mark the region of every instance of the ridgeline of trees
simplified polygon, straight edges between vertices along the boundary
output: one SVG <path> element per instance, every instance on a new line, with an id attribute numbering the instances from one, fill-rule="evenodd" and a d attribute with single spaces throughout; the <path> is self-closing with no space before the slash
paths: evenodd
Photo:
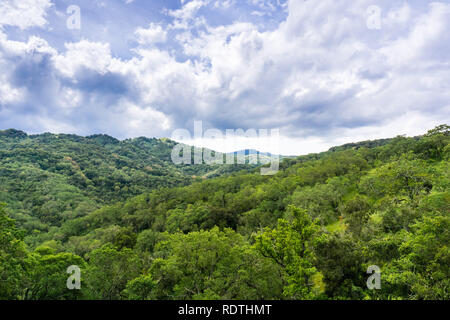
<path id="1" fill-rule="evenodd" d="M 450 127 L 443 124 L 421 137 L 409 138 L 400 136 L 390 140 L 343 146 L 324 153 L 283 160 L 276 176 L 262 176 L 257 172 L 234 172 L 209 180 L 195 181 L 187 179 L 186 169 L 172 166 L 166 162 L 170 141 L 143 139 L 121 142 L 106 136 L 87 137 L 63 136 L 64 141 L 59 144 L 60 135 L 27 136 L 17 131 L 0 133 L 1 148 L 0 159 L 1 199 L 9 206 L 0 208 L 0 299 L 355 299 L 449 299 L 450 229 L 449 157 Z M 68 290 L 66 268 L 77 264 L 81 269 L 81 290 Z M 366 284 L 368 267 L 374 265 L 381 269 L 381 290 L 369 290 Z M 153 170 L 146 171 L 145 165 L 151 165 Z M 146 163 L 150 154 L 151 164 Z"/>

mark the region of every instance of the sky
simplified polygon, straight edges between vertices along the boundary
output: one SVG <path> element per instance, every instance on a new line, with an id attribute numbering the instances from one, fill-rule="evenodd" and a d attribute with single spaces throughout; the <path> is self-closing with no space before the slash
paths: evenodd
<path id="1" fill-rule="evenodd" d="M 440 124 L 450 124 L 450 1 L 400 0 L 99 0 L 0 0 L 0 129 L 16 128 L 32 134 L 45 132 L 87 135 L 102 133 L 121 139 L 143 136 L 176 138 L 175 132 L 188 132 L 192 138 L 182 141 L 226 152 L 248 148 L 288 155 L 297 155 L 323 151 L 333 146 L 351 142 L 404 135 L 412 136 L 422 134 Z M 229 145 L 219 136 L 227 130 L 279 130 L 278 143 L 261 136 L 240 140 L 240 145 Z M 194 121 L 201 121 L 203 130 L 215 129 L 215 139 L 200 140 L 194 136 Z"/>

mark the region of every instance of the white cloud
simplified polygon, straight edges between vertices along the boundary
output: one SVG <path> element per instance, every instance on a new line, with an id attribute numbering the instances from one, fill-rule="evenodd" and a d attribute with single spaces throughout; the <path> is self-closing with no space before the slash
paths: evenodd
<path id="1" fill-rule="evenodd" d="M 4 77 L 0 77 L 0 105 L 8 104 L 11 103 L 21 101 L 23 97 L 23 90 L 22 90 L 18 88 L 13 88 L 5 81 Z"/>
<path id="2" fill-rule="evenodd" d="M 0 3 L 0 27 L 4 25 L 15 26 L 21 29 L 26 29 L 32 27 L 43 27 L 48 23 L 46 19 L 47 11 L 52 5 L 51 0 L 2 0 Z"/>
<path id="3" fill-rule="evenodd" d="M 174 18 L 174 22 L 171 26 L 171 28 L 176 29 L 189 29 L 202 23 L 202 19 L 197 16 L 198 11 L 203 7 L 207 6 L 211 0 L 193 0 L 186 2 L 185 0 L 181 0 L 182 8 L 175 10 L 166 10 L 166 13 L 170 16 Z"/>
<path id="4" fill-rule="evenodd" d="M 138 43 L 141 45 L 152 45 L 158 43 L 162 43 L 166 41 L 167 37 L 167 31 L 162 28 L 162 26 L 154 23 L 151 23 L 149 27 L 147 28 L 138 28 L 135 32 L 135 34 L 137 38 Z"/>
<path id="5" fill-rule="evenodd" d="M 54 60 L 56 68 L 68 77 L 73 77 L 76 72 L 81 68 L 86 68 L 97 72 L 103 74 L 107 72 L 109 66 L 113 60 L 110 50 L 110 47 L 108 43 L 99 43 L 83 40 L 76 43 L 65 43 L 66 51 L 63 55 L 54 55 Z"/>

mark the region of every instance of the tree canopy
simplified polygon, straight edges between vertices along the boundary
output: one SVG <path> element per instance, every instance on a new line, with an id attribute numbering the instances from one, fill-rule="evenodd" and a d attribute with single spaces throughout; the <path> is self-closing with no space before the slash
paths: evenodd
<path id="1" fill-rule="evenodd" d="M 282 160 L 276 176 L 262 176 L 254 168 L 192 167 L 175 166 L 169 163 L 170 140 L 140 139 L 121 141 L 102 135 L 87 137 L 48 134 L 33 136 L 14 130 L 0 131 L 0 200 L 6 204 L 0 206 L 0 299 L 253 299 L 449 299 L 450 259 L 449 126 L 442 125 L 419 137 L 405 137 L 344 145 L 323 153 Z M 66 268 L 75 264 L 81 268 L 81 290 L 68 290 Z M 378 266 L 381 271 L 381 290 L 370 290 L 366 284 L 369 266 Z M 200 176 L 214 172 L 209 179 L 191 177 L 194 170 Z"/>

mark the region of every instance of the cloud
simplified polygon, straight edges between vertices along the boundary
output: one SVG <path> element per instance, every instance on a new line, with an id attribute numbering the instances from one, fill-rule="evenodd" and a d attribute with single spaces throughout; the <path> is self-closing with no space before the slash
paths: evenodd
<path id="1" fill-rule="evenodd" d="M 167 37 L 167 31 L 163 29 L 161 25 L 158 25 L 152 22 L 148 28 L 138 28 L 135 32 L 135 34 L 137 38 L 138 43 L 141 45 L 152 45 L 158 43 L 162 43 L 166 41 Z"/>
<path id="2" fill-rule="evenodd" d="M 174 22 L 171 26 L 172 29 L 189 29 L 194 26 L 198 26 L 202 24 L 202 19 L 197 16 L 198 11 L 202 8 L 210 4 L 211 0 L 190 0 L 192 1 L 181 0 L 182 5 L 180 9 L 172 10 L 164 10 L 170 17 L 174 18 Z"/>
<path id="3" fill-rule="evenodd" d="M 32 27 L 44 27 L 48 22 L 46 19 L 47 11 L 52 5 L 51 0 L 2 0 L 0 3 L 0 26 L 13 26 L 22 29 L 26 29 Z"/>
<path id="4" fill-rule="evenodd" d="M 66 76 L 73 77 L 74 75 L 80 68 L 92 70 L 100 74 L 106 74 L 108 67 L 112 62 L 111 51 L 108 43 L 97 43 L 84 40 L 76 43 L 65 43 L 66 51 L 64 54 L 56 54 L 52 56 L 55 63 L 55 67 Z"/>
<path id="5" fill-rule="evenodd" d="M 419 134 L 440 123 L 450 121 L 450 38 L 450 3 L 434 2 L 422 7 L 402 2 L 385 2 L 381 7 L 381 30 L 367 29 L 367 9 L 373 2 L 362 0 L 350 6 L 338 1 L 289 1 L 286 9 L 288 14 L 275 28 L 263 29 L 253 22 L 236 20 L 226 24 L 212 23 L 200 9 L 217 7 L 215 2 L 195 0 L 182 3 L 179 9 L 165 11 L 170 19 L 167 23 L 151 23 L 136 29 L 132 56 L 125 58 L 115 55 L 109 43 L 83 39 L 65 44 L 64 48 L 54 49 L 44 39 L 34 36 L 25 42 L 9 40 L 7 34 L 0 32 L 0 127 L 16 127 L 35 132 L 59 130 L 81 134 L 107 133 L 120 138 L 139 136 L 170 136 L 175 128 L 185 128 L 192 131 L 194 120 L 202 120 L 205 128 L 234 129 L 263 129 L 280 128 L 282 137 L 281 152 L 285 154 L 297 154 L 323 150 L 334 145 L 361 140 L 389 137 L 398 134 Z M 253 1 L 253 5 L 273 11 L 276 6 L 272 1 Z"/>

